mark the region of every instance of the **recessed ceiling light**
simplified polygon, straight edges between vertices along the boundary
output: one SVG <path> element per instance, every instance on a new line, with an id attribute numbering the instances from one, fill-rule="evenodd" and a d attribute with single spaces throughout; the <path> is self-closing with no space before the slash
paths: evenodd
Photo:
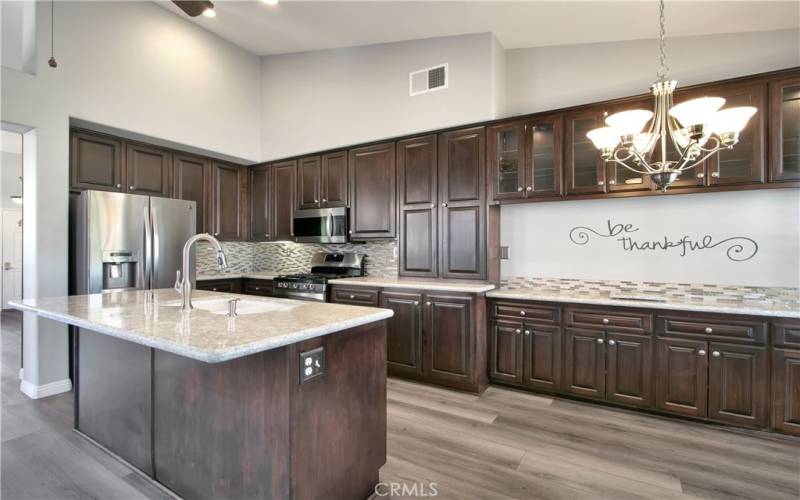
<path id="1" fill-rule="evenodd" d="M 278 4 L 279 2 L 279 0 L 261 0 L 262 2 L 263 3 L 267 5 L 274 6 Z"/>
<path id="2" fill-rule="evenodd" d="M 203 11 L 203 16 L 207 17 L 212 18 L 216 16 L 216 14 L 213 8 L 208 8 Z"/>

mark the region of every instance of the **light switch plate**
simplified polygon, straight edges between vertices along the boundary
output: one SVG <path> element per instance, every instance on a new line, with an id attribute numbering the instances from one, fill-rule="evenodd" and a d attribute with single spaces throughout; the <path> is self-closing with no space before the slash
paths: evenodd
<path id="1" fill-rule="evenodd" d="M 303 352 L 301 352 L 299 356 L 300 360 L 299 366 L 300 370 L 300 383 L 303 384 L 323 375 L 325 367 L 325 356 L 324 349 L 322 346 L 311 350 Z"/>

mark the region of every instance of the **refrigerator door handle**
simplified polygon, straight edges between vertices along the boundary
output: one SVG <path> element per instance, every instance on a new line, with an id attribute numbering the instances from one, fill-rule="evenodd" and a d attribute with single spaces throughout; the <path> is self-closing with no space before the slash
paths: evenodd
<path id="1" fill-rule="evenodd" d="M 151 261 L 152 239 L 152 231 L 150 211 L 149 206 L 144 206 L 144 232 L 145 236 L 144 240 L 143 259 L 142 265 L 140 266 L 140 274 L 141 282 L 138 288 L 145 289 L 150 289 L 150 279 L 152 275 L 150 269 Z"/>
<path id="2" fill-rule="evenodd" d="M 155 287 L 155 276 L 157 276 L 157 271 L 159 267 L 160 253 L 159 249 L 160 247 L 159 235 L 158 218 L 157 216 L 158 212 L 152 208 L 150 208 L 152 223 L 153 244 L 152 245 L 151 276 L 152 287 Z"/>

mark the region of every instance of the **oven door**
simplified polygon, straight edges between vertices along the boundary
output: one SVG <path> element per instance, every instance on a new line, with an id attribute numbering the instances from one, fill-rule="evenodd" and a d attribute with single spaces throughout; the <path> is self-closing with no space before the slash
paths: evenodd
<path id="1" fill-rule="evenodd" d="M 317 243 L 347 243 L 348 216 L 346 207 L 336 207 L 336 208 L 297 210 L 294 215 L 294 238 L 296 242 Z"/>

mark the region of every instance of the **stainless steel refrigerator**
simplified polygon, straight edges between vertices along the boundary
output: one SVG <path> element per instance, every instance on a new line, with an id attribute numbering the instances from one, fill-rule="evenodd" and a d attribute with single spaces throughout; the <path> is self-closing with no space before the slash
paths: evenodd
<path id="1" fill-rule="evenodd" d="M 182 249 L 187 239 L 195 234 L 196 202 L 130 194 L 95 191 L 85 191 L 71 197 L 70 214 L 71 265 L 70 269 L 71 293 L 82 294 L 119 290 L 168 288 L 175 284 L 176 271 L 180 269 Z M 190 278 L 194 283 L 194 254 L 190 262 Z"/>

